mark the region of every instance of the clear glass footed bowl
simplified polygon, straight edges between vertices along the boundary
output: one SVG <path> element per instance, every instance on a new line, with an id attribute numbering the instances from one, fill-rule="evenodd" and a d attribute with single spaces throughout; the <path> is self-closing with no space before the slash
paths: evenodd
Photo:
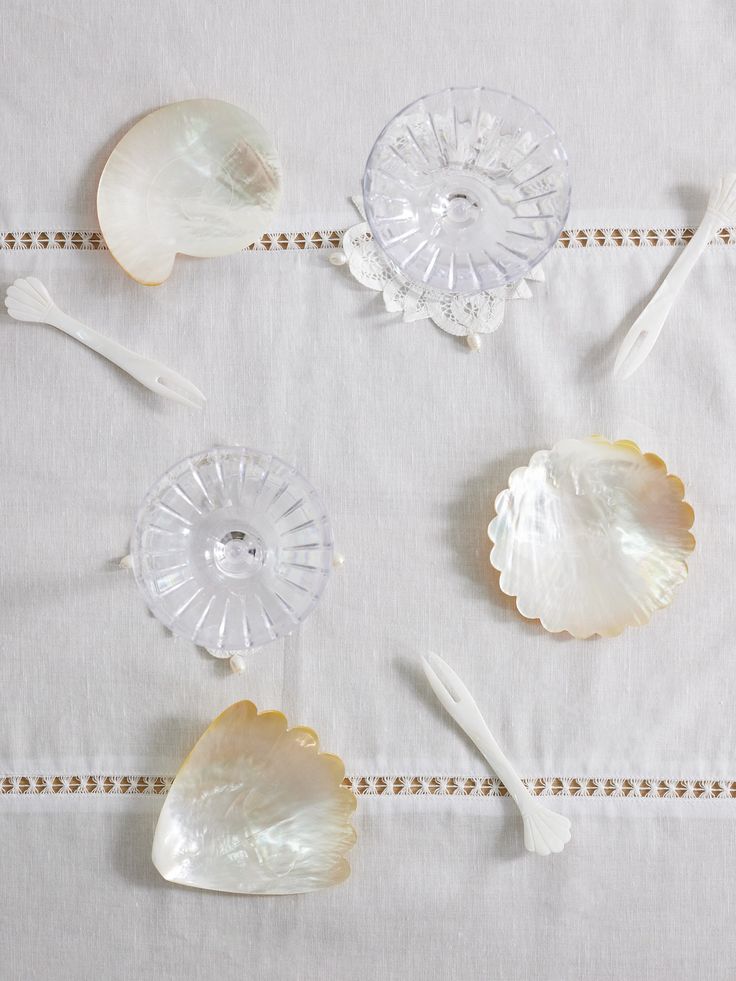
<path id="1" fill-rule="evenodd" d="M 333 546 L 330 522 L 317 492 L 294 468 L 270 454 L 241 447 L 217 447 L 181 461 L 157 481 L 144 500 L 137 519 L 131 550 L 135 577 L 153 614 L 176 634 L 214 651 L 235 651 L 263 645 L 293 631 L 311 612 L 325 587 L 330 572 Z"/>
<path id="2" fill-rule="evenodd" d="M 445 293 L 478 293 L 523 278 L 553 247 L 567 218 L 571 196 L 567 156 L 553 128 L 536 110 L 509 94 L 484 88 L 454 88 L 420 98 L 396 115 L 380 134 L 370 154 L 362 182 L 367 221 L 378 244 L 411 282 Z"/>

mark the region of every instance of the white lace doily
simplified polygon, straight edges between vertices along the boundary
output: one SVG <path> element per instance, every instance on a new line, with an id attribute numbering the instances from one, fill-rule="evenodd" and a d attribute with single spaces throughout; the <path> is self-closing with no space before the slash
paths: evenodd
<path id="1" fill-rule="evenodd" d="M 470 295 L 448 295 L 438 298 L 437 294 L 410 282 L 374 241 L 365 216 L 362 199 L 355 197 L 351 199 L 363 220 L 345 231 L 342 240 L 342 252 L 335 253 L 330 260 L 336 265 L 347 265 L 352 276 L 359 282 L 369 288 L 381 292 L 387 311 L 401 314 L 405 323 L 429 318 L 443 330 L 455 336 L 467 338 L 469 345 L 476 350 L 480 347 L 480 335 L 493 332 L 502 324 L 507 300 L 530 298 L 532 293 L 526 280 L 541 282 L 546 278 L 540 267 L 535 267 L 526 278 L 506 286 Z"/>

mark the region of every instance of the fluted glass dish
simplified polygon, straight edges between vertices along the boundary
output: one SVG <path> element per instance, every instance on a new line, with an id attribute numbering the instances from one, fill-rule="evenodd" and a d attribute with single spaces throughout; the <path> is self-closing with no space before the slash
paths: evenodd
<path id="1" fill-rule="evenodd" d="M 481 87 L 448 89 L 419 99 L 396 115 L 381 132 L 370 154 L 362 181 L 366 217 L 376 242 L 411 282 L 445 293 L 476 293 L 522 279 L 547 254 L 559 237 L 570 207 L 570 183 L 566 152 L 551 125 L 535 109 L 509 94 Z"/>
<path id="2" fill-rule="evenodd" d="M 292 631 L 309 615 L 322 594 L 331 569 L 332 537 L 330 522 L 317 492 L 299 472 L 275 456 L 242 447 L 217 447 L 181 461 L 157 481 L 144 500 L 137 519 L 131 550 L 135 577 L 151 610 L 172 632 L 212 651 L 234 651 L 262 646 Z"/>

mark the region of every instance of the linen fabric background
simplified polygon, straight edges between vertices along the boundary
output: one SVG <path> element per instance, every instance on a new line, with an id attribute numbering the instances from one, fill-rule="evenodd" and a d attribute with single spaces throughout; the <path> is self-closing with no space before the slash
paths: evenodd
<path id="1" fill-rule="evenodd" d="M 476 354 L 426 321 L 405 326 L 322 252 L 249 253 L 218 260 L 178 259 L 172 278 L 157 290 L 138 287 L 105 252 L 0 251 L 5 280 L 38 275 L 64 310 L 185 374 L 209 395 L 204 415 L 158 399 L 95 355 L 49 328 L 4 319 L 0 394 L 1 596 L 0 774 L 172 774 L 205 725 L 229 703 L 245 697 L 314 729 L 354 776 L 485 775 L 488 767 L 435 702 L 418 669 L 419 654 L 432 648 L 456 666 L 522 775 L 735 780 L 732 647 L 733 491 L 736 247 L 713 245 L 697 267 L 649 361 L 629 383 L 614 383 L 611 370 L 617 344 L 680 250 L 671 247 L 555 249 L 530 300 L 509 303 L 505 325 Z M 513 91 L 551 118 L 570 154 L 574 189 L 569 227 L 679 227 L 698 222 L 714 179 L 734 164 L 732 105 L 736 12 L 728 4 L 574 2 L 420 3 L 80 3 L 62 9 L 31 0 L 2 8 L 0 231 L 95 229 L 96 180 L 114 143 L 135 120 L 166 102 L 200 96 L 222 97 L 251 111 L 274 135 L 284 164 L 286 195 L 272 231 L 340 229 L 358 220 L 350 204 L 373 139 L 394 112 L 419 94 L 453 84 L 483 84 Z M 554 800 L 573 820 L 573 842 L 546 861 L 523 853 L 519 823 L 507 801 L 424 797 L 360 799 L 350 882 L 323 895 L 263 900 L 187 891 L 160 881 L 148 858 L 159 799 L 0 796 L 0 937 L 10 978 L 305 978 L 729 978 L 736 969 L 729 917 L 736 800 Z M 180 458 L 218 442 L 266 448 L 296 465 L 321 490 L 345 561 L 299 634 L 249 655 L 244 675 L 170 637 L 148 614 L 131 577 L 119 570 L 139 502 L 154 480 Z M 637 441 L 683 479 L 697 518 L 691 573 L 669 609 L 615 639 L 582 642 L 551 635 L 520 617 L 498 589 L 486 535 L 495 496 L 535 449 L 594 432 Z"/>

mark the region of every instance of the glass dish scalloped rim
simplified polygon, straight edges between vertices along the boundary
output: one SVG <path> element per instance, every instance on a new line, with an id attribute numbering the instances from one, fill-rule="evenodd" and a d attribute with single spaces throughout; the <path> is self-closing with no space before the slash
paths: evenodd
<path id="1" fill-rule="evenodd" d="M 139 572 L 141 546 L 138 533 L 141 518 L 145 510 L 158 495 L 159 488 L 172 472 L 177 470 L 187 462 L 217 450 L 239 451 L 277 462 L 301 480 L 308 487 L 315 502 L 326 519 L 327 540 L 323 547 L 330 560 L 322 580 L 321 588 L 312 597 L 301 619 L 290 628 L 273 638 L 271 642 L 289 636 L 299 630 L 312 613 L 321 599 L 330 578 L 332 561 L 334 554 L 334 537 L 331 519 L 320 494 L 309 479 L 296 468 L 278 455 L 240 444 L 225 444 L 220 443 L 181 457 L 152 483 L 144 495 L 136 513 L 133 532 L 130 543 L 131 566 L 138 590 L 149 610 L 162 625 L 178 640 L 191 643 L 201 648 L 197 643 L 172 629 L 170 618 L 160 609 L 147 588 Z M 268 645 L 249 644 L 244 649 L 259 650 Z"/>
<path id="2" fill-rule="evenodd" d="M 395 120 L 418 102 L 438 96 L 447 92 L 481 90 L 509 98 L 532 111 L 557 139 L 561 154 L 561 162 L 565 165 L 569 178 L 570 174 L 569 157 L 556 129 L 549 121 L 547 117 L 534 106 L 506 90 L 482 86 L 450 86 L 424 94 L 406 104 L 387 121 L 374 141 L 366 160 L 361 181 L 361 193 L 364 204 L 367 222 L 374 239 L 380 248 L 380 240 L 376 235 L 370 216 L 370 209 L 365 203 L 367 199 L 366 184 L 368 168 L 376 147 Z M 560 227 L 556 241 L 563 232 L 570 213 L 572 193 L 572 181 L 568 178 L 565 208 L 560 220 Z M 545 259 L 554 246 L 555 242 L 528 266 L 529 271 L 534 268 Z M 438 297 L 457 295 L 451 291 L 436 287 L 432 287 Z"/>

